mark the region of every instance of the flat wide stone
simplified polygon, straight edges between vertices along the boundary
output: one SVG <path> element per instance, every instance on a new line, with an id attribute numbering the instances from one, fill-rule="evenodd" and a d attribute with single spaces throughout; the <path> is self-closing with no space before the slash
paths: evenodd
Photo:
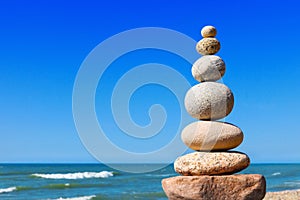
<path id="1" fill-rule="evenodd" d="M 244 174 L 238 174 L 234 175 L 212 176 L 180 176 L 168 178 L 162 180 L 162 186 L 169 200 L 185 199 L 188 200 L 261 200 L 264 198 L 266 191 L 266 183 L 265 179 L 262 175 L 254 174 L 242 175 Z"/>
<path id="2" fill-rule="evenodd" d="M 250 158 L 245 154 L 240 152 L 228 151 L 226 152 L 196 152 L 188 154 L 177 158 L 174 163 L 174 167 L 175 171 L 182 175 L 190 175 L 194 176 L 203 175 L 226 175 L 235 173 L 240 171 L 248 167 L 250 163 Z"/>

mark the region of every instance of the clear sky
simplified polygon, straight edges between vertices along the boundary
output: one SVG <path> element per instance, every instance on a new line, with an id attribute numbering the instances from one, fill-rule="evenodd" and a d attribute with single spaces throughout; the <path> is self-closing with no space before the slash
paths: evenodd
<path id="1" fill-rule="evenodd" d="M 201 38 L 199 32 L 204 25 L 211 24 L 218 28 L 217 37 L 223 46 L 218 54 L 225 60 L 227 67 L 223 81 L 235 94 L 235 104 L 232 112 L 225 121 L 238 125 L 244 132 L 246 138 L 238 150 L 246 152 L 254 163 L 269 162 L 300 162 L 300 128 L 299 124 L 300 74 L 299 58 L 300 54 L 300 15 L 299 10 L 300 2 L 296 0 L 254 1 L 184 1 L 180 0 L 166 1 L 159 0 L 149 1 L 57 1 L 17 1 L 13 0 L 0 2 L 0 89 L 1 93 L 0 104 L 0 162 L 97 162 L 86 150 L 79 139 L 73 120 L 72 111 L 72 93 L 74 81 L 81 64 L 90 51 L 101 42 L 109 37 L 126 30 L 141 27 L 163 27 L 181 32 L 198 41 Z M 176 126 L 178 111 L 172 109 L 176 100 L 169 91 L 155 85 L 145 87 L 133 94 L 131 105 L 133 118 L 139 124 L 148 124 L 147 110 L 152 103 L 162 103 L 169 112 L 169 117 L 166 125 L 171 129 L 167 133 L 172 134 L 172 125 Z M 134 58 L 139 63 L 147 62 L 148 56 L 153 57 L 181 72 L 193 85 L 197 83 L 191 76 L 189 67 L 186 63 L 174 62 L 171 55 L 149 50 L 147 54 L 140 52 L 130 59 L 131 55 L 118 61 L 132 65 Z M 107 120 L 104 126 L 118 134 L 113 122 Z M 117 145 L 134 149 L 127 140 L 120 139 Z M 121 69 L 113 68 L 108 72 L 107 78 L 119 73 Z M 154 144 L 161 146 L 168 141 L 170 134 Z M 99 98 L 96 108 L 110 106 Z M 106 78 L 108 89 L 115 79 Z M 150 98 L 160 93 L 160 99 Z M 143 149 L 143 143 L 136 148 Z M 153 147 L 145 145 L 145 149 Z"/>

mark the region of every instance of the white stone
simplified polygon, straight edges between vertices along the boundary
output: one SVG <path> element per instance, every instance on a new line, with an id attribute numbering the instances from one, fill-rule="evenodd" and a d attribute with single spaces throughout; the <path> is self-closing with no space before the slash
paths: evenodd
<path id="1" fill-rule="evenodd" d="M 234 103 L 234 98 L 233 94 L 229 88 L 223 84 L 214 82 L 205 82 L 196 85 L 191 88 L 187 93 L 185 97 L 185 107 L 188 113 L 193 117 L 197 119 L 204 120 L 215 120 L 220 119 L 225 117 L 232 111 Z"/>
<path id="2" fill-rule="evenodd" d="M 192 68 L 192 74 L 195 79 L 200 82 L 211 81 L 216 81 L 220 79 L 225 73 L 225 69 L 226 69 L 224 61 L 218 56 L 212 55 L 205 55 L 207 56 L 203 56 L 195 62 Z"/>

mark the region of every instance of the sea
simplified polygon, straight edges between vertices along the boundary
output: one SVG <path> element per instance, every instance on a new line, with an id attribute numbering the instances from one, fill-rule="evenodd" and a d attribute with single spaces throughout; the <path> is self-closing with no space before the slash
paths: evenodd
<path id="1" fill-rule="evenodd" d="M 165 178 L 179 175 L 173 170 L 173 164 L 154 172 L 142 173 L 131 173 L 119 171 L 102 164 L 0 164 L 0 200 L 23 200 L 37 199 L 50 200 L 54 199 L 59 200 L 79 200 L 114 199 L 129 200 L 134 199 L 165 200 L 167 199 L 161 187 L 161 180 Z M 267 181 L 267 191 L 276 191 L 300 189 L 300 164 L 252 164 L 245 170 L 240 173 L 246 174 L 263 174 Z M 136 165 L 137 168 L 141 166 Z"/>

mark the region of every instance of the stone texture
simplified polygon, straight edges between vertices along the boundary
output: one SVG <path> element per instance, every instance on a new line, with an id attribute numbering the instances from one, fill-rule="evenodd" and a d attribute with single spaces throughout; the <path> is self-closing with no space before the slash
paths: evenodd
<path id="1" fill-rule="evenodd" d="M 195 79 L 200 82 L 211 81 L 216 81 L 220 79 L 225 73 L 225 69 L 226 69 L 224 61 L 218 56 L 212 55 L 205 55 L 207 56 L 203 56 L 195 62 L 192 68 L 192 74 Z"/>
<path id="2" fill-rule="evenodd" d="M 217 175 L 232 174 L 240 171 L 248 167 L 250 163 L 250 159 L 246 154 L 232 151 L 226 152 L 196 152 L 184 155 L 176 159 L 174 163 L 174 167 L 175 171 L 182 175 L 190 175 L 194 176 L 203 175 Z"/>
<path id="3" fill-rule="evenodd" d="M 189 147 L 194 150 L 200 150 L 204 151 L 215 150 L 228 150 L 236 147 L 242 143 L 243 139 L 243 133 L 241 129 L 236 126 L 232 125 L 232 124 L 214 121 L 197 121 L 186 126 L 183 130 L 181 134 L 182 141 Z"/>
<path id="4" fill-rule="evenodd" d="M 265 195 L 266 189 L 266 182 L 264 177 L 260 175 L 255 174 L 251 174 L 245 175 L 239 174 L 241 175 L 219 176 L 180 176 L 164 179 L 162 181 L 162 185 L 165 192 L 169 200 L 185 199 L 186 200 L 262 200 Z"/>
<path id="5" fill-rule="evenodd" d="M 220 42 L 215 38 L 204 38 L 198 42 L 196 46 L 196 49 L 200 54 L 205 55 L 212 55 L 217 53 L 220 49 Z"/>
<path id="6" fill-rule="evenodd" d="M 192 87 L 187 93 L 185 97 L 185 107 L 188 113 L 193 117 L 197 119 L 204 120 L 215 120 L 223 118 L 227 116 L 232 110 L 234 103 L 234 98 L 233 94 L 229 88 L 223 84 L 214 82 L 203 82 Z"/>
<path id="7" fill-rule="evenodd" d="M 202 38 L 203 37 L 205 38 L 210 37 L 215 37 L 217 33 L 217 31 L 215 27 L 210 25 L 203 27 L 201 31 Z"/>

